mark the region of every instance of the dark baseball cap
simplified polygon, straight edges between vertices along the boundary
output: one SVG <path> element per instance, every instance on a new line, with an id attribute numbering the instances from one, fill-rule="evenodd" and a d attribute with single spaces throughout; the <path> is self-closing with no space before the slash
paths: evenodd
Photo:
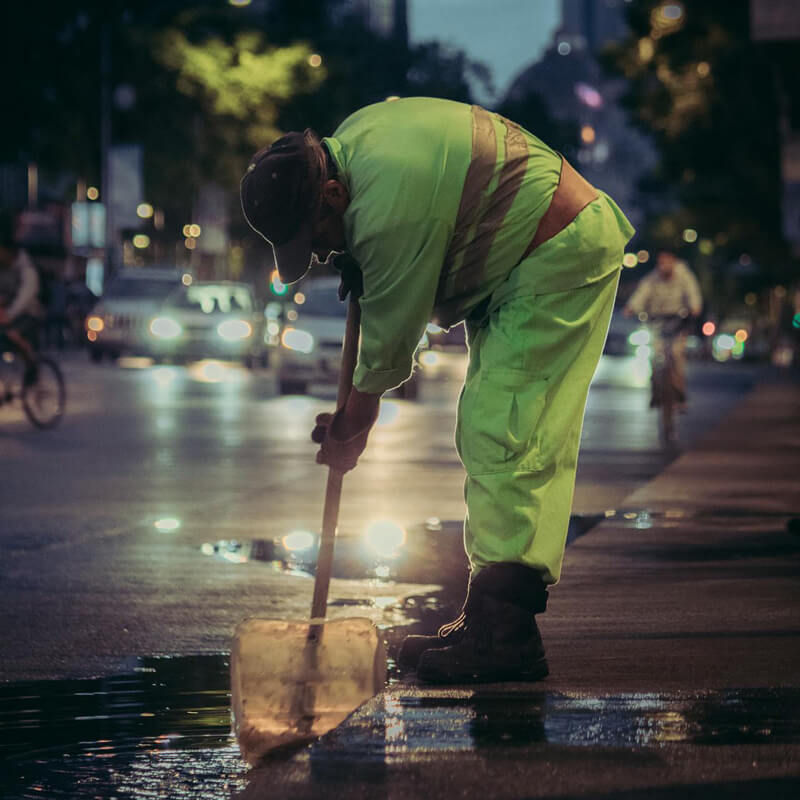
<path id="1" fill-rule="evenodd" d="M 271 145 L 255 154 L 240 183 L 240 196 L 243 213 L 250 226 L 272 246 L 281 281 L 288 284 L 299 280 L 309 268 L 312 257 L 312 225 L 319 204 L 322 173 L 321 161 L 314 155 L 313 144 L 319 141 L 311 130 L 303 132 L 292 132 L 278 139 Z"/>

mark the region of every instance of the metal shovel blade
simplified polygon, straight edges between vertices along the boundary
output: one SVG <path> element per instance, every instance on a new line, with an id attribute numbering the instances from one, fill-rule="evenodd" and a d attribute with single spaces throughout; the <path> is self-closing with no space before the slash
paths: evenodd
<path id="1" fill-rule="evenodd" d="M 242 755 L 249 764 L 256 765 L 262 757 L 274 749 L 313 740 L 336 727 L 364 702 L 383 689 L 386 678 L 386 656 L 384 644 L 372 622 L 364 617 L 327 621 L 284 621 L 250 618 L 240 623 L 235 630 L 231 651 L 231 680 L 233 724 Z"/>

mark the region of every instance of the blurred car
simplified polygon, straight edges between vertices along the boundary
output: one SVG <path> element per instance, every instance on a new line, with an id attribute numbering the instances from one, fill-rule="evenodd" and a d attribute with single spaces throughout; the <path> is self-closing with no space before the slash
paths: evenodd
<path id="1" fill-rule="evenodd" d="M 150 320 L 148 326 L 150 354 L 159 359 L 179 360 L 213 358 L 241 361 L 250 367 L 266 361 L 266 345 L 264 339 L 264 315 L 259 311 L 252 287 L 245 283 L 225 281 L 197 281 L 178 287 L 166 298 Z"/>
<path id="2" fill-rule="evenodd" d="M 178 269 L 130 268 L 118 271 L 113 277 L 100 299 L 85 319 L 85 328 L 89 355 L 92 361 L 99 362 L 105 356 L 116 358 L 123 354 L 143 355 L 148 353 L 151 340 L 148 328 L 153 315 L 167 296 L 181 284 L 182 273 Z"/>
<path id="3" fill-rule="evenodd" d="M 650 344 L 650 333 L 642 322 L 635 317 L 625 317 L 621 310 L 615 309 L 612 314 L 603 354 L 615 356 L 632 356 L 637 354 L 639 348 Z"/>
<path id="4" fill-rule="evenodd" d="M 280 335 L 280 345 L 277 349 L 276 366 L 280 394 L 305 394 L 312 383 L 335 385 L 338 381 L 348 304 L 340 301 L 338 295 L 339 277 L 310 277 L 297 286 L 292 300 L 284 310 L 283 326 Z M 418 379 L 416 374 L 395 390 L 398 395 L 407 399 L 414 399 L 417 393 Z"/>
<path id="5" fill-rule="evenodd" d="M 308 278 L 298 285 L 291 302 L 283 309 L 283 321 L 276 363 L 279 390 L 281 394 L 305 394 L 311 383 L 335 384 L 338 379 L 342 345 L 346 325 L 347 305 L 338 299 L 339 278 L 335 277 Z"/>

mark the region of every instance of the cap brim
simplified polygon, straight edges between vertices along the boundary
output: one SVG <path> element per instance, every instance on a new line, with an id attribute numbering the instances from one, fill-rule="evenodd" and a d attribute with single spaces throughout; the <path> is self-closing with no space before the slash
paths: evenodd
<path id="1" fill-rule="evenodd" d="M 273 244 L 276 265 L 281 281 L 285 284 L 291 284 L 302 278 L 311 265 L 312 253 L 312 223 L 308 221 L 302 224 L 297 234 L 289 241 L 280 245 Z"/>

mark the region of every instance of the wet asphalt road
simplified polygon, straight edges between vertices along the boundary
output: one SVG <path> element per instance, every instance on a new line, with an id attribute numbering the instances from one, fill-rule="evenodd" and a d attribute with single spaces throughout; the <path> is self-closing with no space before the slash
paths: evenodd
<path id="1" fill-rule="evenodd" d="M 30 429 L 18 410 L 0 408 L 0 447 L 5 467 L 0 496 L 3 509 L 0 634 L 5 644 L 0 680 L 89 676 L 115 669 L 142 655 L 223 652 L 236 620 L 257 613 L 280 617 L 306 617 L 311 581 L 277 571 L 229 546 L 229 542 L 270 542 L 295 529 L 318 531 L 326 471 L 314 464 L 314 447 L 307 438 L 316 413 L 330 407 L 334 390 L 324 387 L 307 397 L 276 397 L 273 373 L 208 362 L 182 367 L 153 367 L 133 361 L 96 367 L 76 353 L 64 359 L 69 385 L 68 413 L 58 429 L 44 433 Z M 465 358 L 447 353 L 424 373 L 420 401 L 384 400 L 380 419 L 359 469 L 346 477 L 340 520 L 341 548 L 357 552 L 362 531 L 373 520 L 388 520 L 418 534 L 429 549 L 396 580 L 382 581 L 352 570 L 331 585 L 332 614 L 352 614 L 352 606 L 363 606 L 378 623 L 399 624 L 396 598 L 425 593 L 431 584 L 461 579 L 457 521 L 462 517 L 462 473 L 452 443 L 455 404 Z M 659 472 L 671 458 L 658 448 L 655 413 L 647 409 L 646 380 L 627 358 L 603 358 L 588 403 L 574 511 L 593 515 L 619 507 L 625 497 Z M 681 420 L 681 443 L 688 445 L 715 423 L 751 385 L 755 371 L 745 365 L 701 364 L 692 369 L 692 413 Z M 420 526 L 432 517 L 446 522 L 441 547 Z"/>
<path id="2" fill-rule="evenodd" d="M 744 784 L 692 785 L 718 762 L 740 752 L 744 777 L 752 758 L 780 760 L 800 741 L 793 690 L 586 694 L 563 691 L 556 685 L 516 696 L 513 688 L 425 693 L 395 679 L 341 731 L 335 731 L 306 752 L 246 776 L 230 733 L 227 646 L 233 626 L 243 616 L 305 617 L 312 581 L 258 560 L 265 546 L 292 529 L 317 530 L 325 472 L 315 465 L 307 437 L 314 415 L 331 403 L 331 389 L 303 398 L 276 398 L 272 373 L 207 364 L 184 368 L 94 367 L 73 356 L 66 363 L 70 386 L 68 415 L 60 429 L 44 434 L 31 430 L 15 410 L 0 410 L 0 443 L 6 468 L 0 499 L 3 505 L 0 628 L 4 648 L 0 672 L 0 729 L 0 788 L 4 797 L 71 797 L 224 798 L 373 796 L 371 788 L 403 775 L 397 797 L 444 796 L 454 789 L 446 775 L 472 770 L 490 796 L 520 796 L 503 778 L 532 759 L 567 777 L 572 761 L 593 777 L 580 794 L 599 797 L 621 771 L 648 788 L 622 796 L 734 796 Z M 448 599 L 434 584 L 449 585 L 451 600 L 462 578 L 457 520 L 461 514 L 461 473 L 451 442 L 461 359 L 446 359 L 424 379 L 420 402 L 387 401 L 362 466 L 346 479 L 342 509 L 340 550 L 359 553 L 361 532 L 370 521 L 383 518 L 407 528 L 412 555 L 403 571 L 380 578 L 373 571 L 340 570 L 331 587 L 331 616 L 367 615 L 395 638 L 411 627 L 440 622 Z M 632 513 L 623 500 L 665 467 L 672 457 L 660 451 L 644 382 L 624 359 L 605 359 L 599 370 L 588 405 L 575 508 L 587 520 L 615 509 L 614 518 Z M 695 365 L 692 377 L 692 415 L 680 421 L 682 445 L 694 443 L 749 389 L 757 371 L 745 366 Z M 791 796 L 797 782 L 774 777 L 748 786 L 776 797 Z M 430 771 L 414 773 L 425 763 L 441 764 L 441 786 Z M 431 702 L 448 735 L 429 726 Z M 681 786 L 652 788 L 681 774 Z"/>

